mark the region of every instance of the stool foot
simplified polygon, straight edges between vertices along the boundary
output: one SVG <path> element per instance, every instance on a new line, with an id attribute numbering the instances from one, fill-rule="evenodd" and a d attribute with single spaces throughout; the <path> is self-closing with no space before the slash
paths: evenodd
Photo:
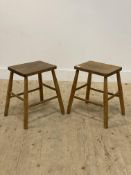
<path id="1" fill-rule="evenodd" d="M 10 74 L 8 86 L 7 94 L 6 98 L 6 102 L 5 107 L 4 116 L 8 116 L 8 112 L 9 108 L 11 95 L 13 82 L 13 72 L 10 72 Z"/>

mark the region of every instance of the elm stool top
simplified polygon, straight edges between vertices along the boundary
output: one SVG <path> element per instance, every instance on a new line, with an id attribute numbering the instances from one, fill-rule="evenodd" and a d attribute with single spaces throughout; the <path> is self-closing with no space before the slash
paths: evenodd
<path id="1" fill-rule="evenodd" d="M 108 64 L 101 63 L 92 61 L 88 61 L 88 62 L 83 63 L 76 66 L 74 66 L 74 68 L 79 70 L 92 73 L 97 74 L 103 76 L 108 76 L 113 75 L 113 74 L 122 70 L 122 67 L 120 67 Z"/>
<path id="2" fill-rule="evenodd" d="M 36 61 L 34 62 L 26 63 L 12 66 L 8 67 L 8 71 L 9 70 L 17 74 L 26 77 L 24 76 L 29 76 L 44 72 L 52 70 L 57 68 L 57 66 L 47 63 L 46 63 L 42 61 Z"/>

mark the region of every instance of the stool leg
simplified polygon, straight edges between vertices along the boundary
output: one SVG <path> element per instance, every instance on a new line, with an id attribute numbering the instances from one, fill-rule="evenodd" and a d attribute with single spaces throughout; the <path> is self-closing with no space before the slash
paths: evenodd
<path id="1" fill-rule="evenodd" d="M 28 129 L 28 77 L 25 77 L 24 80 L 24 129 Z"/>
<path id="2" fill-rule="evenodd" d="M 8 113 L 10 101 L 12 91 L 13 79 L 13 74 L 14 76 L 13 72 L 10 72 L 10 74 L 8 86 L 7 92 L 6 101 L 5 107 L 4 116 L 8 116 Z"/>
<path id="3" fill-rule="evenodd" d="M 108 128 L 108 84 L 107 77 L 104 77 L 104 92 L 103 96 L 104 106 L 104 128 Z"/>
<path id="4" fill-rule="evenodd" d="M 125 115 L 125 109 L 124 102 L 123 93 L 121 80 L 120 73 L 119 71 L 117 74 L 117 80 L 118 88 L 119 98 L 121 109 L 122 116 L 123 115 Z"/>
<path id="5" fill-rule="evenodd" d="M 40 90 L 39 88 L 40 96 L 40 101 L 43 101 L 43 90 L 42 77 L 42 73 L 39 73 L 38 76 L 39 86 Z"/>
<path id="6" fill-rule="evenodd" d="M 92 74 L 90 73 L 88 73 L 88 78 L 87 82 L 88 86 L 87 84 L 86 94 L 86 98 L 84 99 L 88 100 L 86 102 L 87 104 L 89 99 L 90 93 L 91 84 Z"/>
<path id="7" fill-rule="evenodd" d="M 55 87 L 57 96 L 58 98 L 58 100 L 61 111 L 62 114 L 65 114 L 64 105 L 63 104 L 62 97 L 60 91 L 60 90 L 56 76 L 55 72 L 56 71 L 52 70 L 52 74 Z"/>
<path id="8" fill-rule="evenodd" d="M 73 99 L 74 97 L 77 84 L 79 72 L 79 70 L 76 70 L 76 71 L 73 83 L 71 92 L 68 104 L 67 110 L 67 114 L 70 114 L 73 101 Z"/>

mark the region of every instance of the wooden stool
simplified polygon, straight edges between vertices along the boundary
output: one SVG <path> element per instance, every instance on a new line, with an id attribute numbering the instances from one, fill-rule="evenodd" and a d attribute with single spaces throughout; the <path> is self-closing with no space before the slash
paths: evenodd
<path id="1" fill-rule="evenodd" d="M 55 72 L 55 69 L 58 68 L 54 65 L 49 64 L 41 61 L 37 61 L 35 62 L 27 63 L 8 67 L 9 72 L 10 70 L 10 75 L 8 87 L 6 101 L 5 110 L 4 115 L 7 116 L 10 102 L 10 98 L 15 97 L 16 97 L 24 102 L 24 129 L 28 129 L 28 93 L 33 92 L 37 90 L 39 90 L 40 94 L 40 102 L 39 102 L 35 104 L 31 105 L 32 106 L 39 104 L 44 103 L 50 100 L 52 100 L 58 98 L 60 109 L 62 114 L 64 114 L 65 113 L 61 95 L 58 83 Z M 15 94 L 12 92 L 13 78 L 14 73 L 24 77 L 24 92 L 17 94 Z M 52 73 L 55 88 L 48 85 L 42 82 L 42 73 L 47 71 L 51 71 Z M 28 76 L 31 76 L 36 74 L 38 74 L 39 87 L 35 89 L 31 90 L 28 90 Z M 52 90 L 55 90 L 57 95 L 48 99 L 44 99 L 43 96 L 43 86 L 44 86 Z M 23 98 L 19 96 L 24 95 L 24 98 Z"/>
<path id="2" fill-rule="evenodd" d="M 70 114 L 73 101 L 74 98 L 80 100 L 87 102 L 85 103 L 90 103 L 98 105 L 98 104 L 89 100 L 90 92 L 90 90 L 93 90 L 98 92 L 103 93 L 104 109 L 104 128 L 108 128 L 108 101 L 112 99 L 114 97 L 119 97 L 120 102 L 121 110 L 122 115 L 125 115 L 125 111 L 123 95 L 122 86 L 121 81 L 120 72 L 122 69 L 122 67 L 100 63 L 92 61 L 87 62 L 76 66 L 73 68 L 77 70 L 76 71 L 72 88 L 67 109 L 67 113 Z M 97 88 L 92 88 L 91 85 L 92 74 L 96 74 L 104 77 L 104 91 L 96 89 Z M 116 74 L 117 77 L 118 91 L 116 94 L 108 92 L 108 82 L 107 80 L 109 76 L 114 75 L 112 74 Z M 88 72 L 88 79 L 87 83 L 81 86 L 76 88 L 79 72 L 80 71 Z M 86 95 L 85 99 L 75 96 L 75 91 L 80 89 L 84 87 L 87 87 L 86 91 Z M 107 96 L 110 95 L 110 97 Z"/>

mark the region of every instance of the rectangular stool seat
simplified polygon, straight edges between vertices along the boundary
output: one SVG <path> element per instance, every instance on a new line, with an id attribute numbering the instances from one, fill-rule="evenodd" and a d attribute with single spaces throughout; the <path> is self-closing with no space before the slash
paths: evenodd
<path id="1" fill-rule="evenodd" d="M 34 62 L 26 63 L 12 66 L 8 67 L 8 71 L 9 70 L 13 72 L 22 76 L 30 76 L 35 74 L 44 72 L 58 68 L 56 66 L 51 64 L 40 61 L 36 61 Z"/>
<path id="2" fill-rule="evenodd" d="M 97 74 L 103 76 L 109 76 L 114 74 L 114 73 L 122 70 L 122 67 L 120 67 L 112 65 L 102 63 L 91 61 L 87 61 L 89 62 L 86 62 L 76 66 L 74 66 L 74 68 L 79 70 L 92 73 Z"/>

